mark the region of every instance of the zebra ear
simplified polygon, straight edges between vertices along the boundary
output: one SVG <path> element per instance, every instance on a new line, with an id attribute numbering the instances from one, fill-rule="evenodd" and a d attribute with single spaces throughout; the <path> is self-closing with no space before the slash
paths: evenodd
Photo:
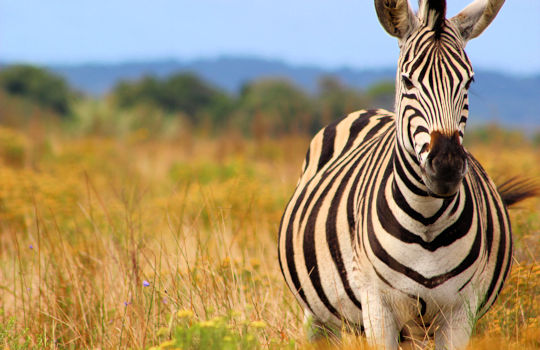
<path id="1" fill-rule="evenodd" d="M 391 35 L 400 39 L 404 39 L 416 25 L 417 21 L 416 17 L 407 0 L 375 0 L 375 8 L 380 22 L 384 29 Z"/>
<path id="2" fill-rule="evenodd" d="M 461 11 L 459 14 L 450 19 L 459 30 L 463 39 L 467 41 L 480 35 L 489 25 L 496 16 L 498 12 L 504 3 L 505 0 L 475 0 Z"/>

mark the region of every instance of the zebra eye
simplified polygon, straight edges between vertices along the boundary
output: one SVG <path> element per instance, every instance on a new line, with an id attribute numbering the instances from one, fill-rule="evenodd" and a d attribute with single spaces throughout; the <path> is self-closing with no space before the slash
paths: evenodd
<path id="1" fill-rule="evenodd" d="M 465 87 L 466 90 L 469 90 L 470 86 L 472 83 L 473 81 L 474 83 L 474 77 L 471 77 L 467 82 L 464 87 Z"/>
<path id="2" fill-rule="evenodd" d="M 404 84 L 407 90 L 410 90 L 414 88 L 414 84 L 412 82 L 407 76 L 403 74 L 402 77 L 403 84 Z"/>

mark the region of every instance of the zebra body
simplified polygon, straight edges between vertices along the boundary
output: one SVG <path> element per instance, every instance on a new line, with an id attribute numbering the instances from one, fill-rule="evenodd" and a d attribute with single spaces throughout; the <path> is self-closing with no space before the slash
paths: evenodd
<path id="1" fill-rule="evenodd" d="M 326 127 L 313 138 L 307 153 L 299 182 L 281 220 L 279 244 L 279 261 L 285 280 L 307 314 L 319 325 L 329 327 L 345 324 L 365 331 L 369 342 L 391 349 L 397 349 L 400 333 L 413 338 L 435 337 L 436 349 L 461 348 L 466 346 L 476 319 L 482 316 L 494 302 L 510 269 L 512 246 L 510 223 L 503 199 L 481 166 L 465 149 L 462 144 L 469 109 L 468 92 L 474 73 L 464 50 L 467 41 L 479 35 L 489 24 L 503 4 L 504 0 L 476 0 L 456 16 L 447 21 L 445 0 L 420 0 L 418 15 L 412 12 L 407 0 L 374 0 L 380 22 L 387 32 L 399 39 L 400 52 L 396 80 L 396 99 L 395 114 L 382 110 L 356 112 Z"/>
<path id="2" fill-rule="evenodd" d="M 319 323 L 340 327 L 344 322 L 360 328 L 365 327 L 363 309 L 369 304 L 370 294 L 380 297 L 396 317 L 396 328 L 400 330 L 407 326 L 410 333 L 419 333 L 415 328 L 435 330 L 443 320 L 439 319 L 441 311 L 461 313 L 464 322 L 469 323 L 471 315 L 483 314 L 495 299 L 510 268 L 511 246 L 510 227 L 505 207 L 495 187 L 479 164 L 471 157 L 470 168 L 457 195 L 446 199 L 408 193 L 407 181 L 411 170 L 405 155 L 400 153 L 396 144 L 395 116 L 384 110 L 356 112 L 320 131 L 311 142 L 297 187 L 285 211 L 280 229 L 279 258 L 287 283 L 307 313 L 313 315 Z"/>

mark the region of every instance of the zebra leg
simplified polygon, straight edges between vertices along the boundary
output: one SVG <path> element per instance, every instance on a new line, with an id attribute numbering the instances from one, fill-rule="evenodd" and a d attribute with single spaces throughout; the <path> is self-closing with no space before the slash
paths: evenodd
<path id="1" fill-rule="evenodd" d="M 399 331 L 397 323 L 391 309 L 384 301 L 379 291 L 374 292 L 365 292 L 363 293 L 361 302 L 363 307 L 362 311 L 364 328 L 367 340 L 370 346 L 380 347 L 387 350 L 397 350 L 399 342 Z"/>
<path id="2" fill-rule="evenodd" d="M 435 331 L 435 350 L 445 350 L 464 349 L 466 348 L 470 338 L 472 329 L 472 321 L 464 308 L 455 308 L 448 312 L 444 313 L 439 322 L 440 326 Z"/>
<path id="3" fill-rule="evenodd" d="M 309 311 L 305 310 L 304 313 L 304 326 L 306 331 L 307 337 L 310 342 L 328 341 L 329 343 L 336 340 L 340 338 L 341 334 L 340 330 L 336 327 L 331 326 L 326 324 L 319 320 Z"/>

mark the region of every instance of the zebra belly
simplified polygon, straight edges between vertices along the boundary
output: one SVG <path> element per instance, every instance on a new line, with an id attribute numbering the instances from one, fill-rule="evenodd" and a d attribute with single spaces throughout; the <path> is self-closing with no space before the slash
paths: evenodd
<path id="1" fill-rule="evenodd" d="M 359 273 L 353 262 L 352 251 L 350 255 L 343 255 L 345 271 L 339 274 L 335 266 L 320 266 L 323 277 L 323 286 L 330 302 L 339 313 L 340 322 L 345 320 L 352 325 L 362 325 L 362 314 L 360 298 L 360 293 L 361 287 Z M 344 286 L 343 278 L 346 278 L 346 284 L 348 284 L 348 291 Z M 334 270 L 330 275 L 329 271 L 330 269 Z"/>
<path id="2" fill-rule="evenodd" d="M 349 325 L 354 326 L 362 326 L 362 313 L 360 299 L 361 282 L 360 275 L 354 260 L 354 255 L 352 244 L 347 240 L 348 234 L 340 237 L 340 254 L 341 264 L 336 264 L 328 245 L 320 244 L 316 244 L 317 259 L 319 263 L 316 270 L 305 270 L 305 280 L 302 284 L 307 301 L 311 312 L 321 321 L 340 327 L 344 321 Z M 320 286 L 314 288 L 312 279 L 315 273 L 319 276 Z M 299 254 L 296 258 L 304 260 L 304 254 Z M 319 232 L 318 234 L 322 235 L 326 232 Z"/>
<path id="3" fill-rule="evenodd" d="M 385 282 L 367 269 L 362 268 L 358 262 L 351 259 L 348 265 L 353 267 L 348 274 L 348 281 L 354 295 L 360 300 L 361 292 L 365 290 L 376 290 L 395 315 L 400 329 L 407 327 L 409 332 L 416 333 L 426 332 L 429 327 L 434 327 L 443 314 L 464 306 L 471 310 L 475 310 L 481 298 L 479 290 L 469 286 L 478 285 L 478 281 L 474 281 L 466 288 L 459 290 L 475 273 L 477 269 L 468 274 L 460 275 L 435 288 L 431 289 L 424 287 L 402 275 Z M 340 327 L 344 325 L 360 328 L 363 324 L 362 308 L 352 300 L 350 296 L 343 287 L 342 278 L 332 263 L 324 266 L 320 266 L 322 290 L 327 299 L 326 303 L 321 301 L 320 294 L 309 288 L 310 283 L 303 283 L 310 310 L 316 318 L 324 323 Z M 336 310 L 336 314 L 329 313 L 329 305 Z"/>

